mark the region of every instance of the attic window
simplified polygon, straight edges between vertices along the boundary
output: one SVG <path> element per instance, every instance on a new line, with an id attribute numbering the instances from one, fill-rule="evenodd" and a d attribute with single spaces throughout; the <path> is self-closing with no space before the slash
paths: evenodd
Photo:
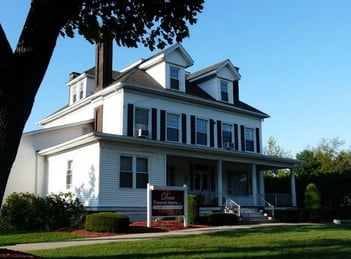
<path id="1" fill-rule="evenodd" d="M 84 96 L 84 86 L 83 82 L 80 82 L 79 87 L 79 99 L 82 99 Z"/>
<path id="2" fill-rule="evenodd" d="M 179 68 L 171 66 L 170 69 L 170 88 L 174 90 L 179 90 Z"/>
<path id="3" fill-rule="evenodd" d="M 221 95 L 221 100 L 227 102 L 228 102 L 228 82 L 226 81 L 222 80 L 220 81 Z"/>
<path id="4" fill-rule="evenodd" d="M 77 88 L 78 87 L 74 86 L 72 88 L 72 101 L 73 103 L 77 101 Z"/>

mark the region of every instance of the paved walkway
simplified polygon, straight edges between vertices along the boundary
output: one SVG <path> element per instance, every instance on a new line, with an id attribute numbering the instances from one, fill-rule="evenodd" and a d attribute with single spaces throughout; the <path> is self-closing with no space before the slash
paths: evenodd
<path id="1" fill-rule="evenodd" d="M 50 242 L 34 243 L 20 244 L 2 247 L 7 249 L 25 252 L 34 250 L 53 249 L 60 248 L 83 245 L 101 244 L 104 243 L 122 241 L 130 241 L 148 239 L 152 238 L 167 237 L 202 234 L 213 233 L 217 232 L 230 230 L 235 229 L 243 229 L 256 228 L 264 226 L 276 226 L 278 227 L 284 225 L 295 225 L 297 224 L 279 223 L 269 223 L 265 224 L 246 225 L 224 226 L 215 227 L 199 228 L 191 228 L 182 230 L 166 232 L 148 233 L 130 234 L 102 237 L 77 239 L 65 241 Z"/>

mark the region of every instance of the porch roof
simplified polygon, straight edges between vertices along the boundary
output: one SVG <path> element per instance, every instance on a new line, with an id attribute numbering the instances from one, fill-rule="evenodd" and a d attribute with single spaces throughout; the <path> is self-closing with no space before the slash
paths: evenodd
<path id="1" fill-rule="evenodd" d="M 194 145 L 159 141 L 133 137 L 128 137 L 119 135 L 94 132 L 88 134 L 61 144 L 39 151 L 38 154 L 43 156 L 50 155 L 77 147 L 97 142 L 97 141 L 113 143 L 124 144 L 137 149 L 146 149 L 150 148 L 150 150 L 157 149 L 158 152 L 162 152 L 168 155 L 211 160 L 220 160 L 224 162 L 233 162 L 247 164 L 256 164 L 258 170 L 270 170 L 277 169 L 292 168 L 299 164 L 303 163 L 303 161 L 295 159 L 269 156 L 262 154 L 250 152 L 243 152 L 218 148 L 206 147 Z"/>

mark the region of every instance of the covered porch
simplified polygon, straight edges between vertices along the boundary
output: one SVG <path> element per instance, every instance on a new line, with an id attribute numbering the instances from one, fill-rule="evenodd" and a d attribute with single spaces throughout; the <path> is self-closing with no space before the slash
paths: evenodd
<path id="1" fill-rule="evenodd" d="M 264 207 L 270 205 L 276 207 L 297 207 L 296 196 L 294 166 L 299 162 L 296 160 L 271 157 L 260 154 L 252 154 L 237 154 L 234 157 L 232 153 L 230 157 L 222 156 L 216 160 L 216 155 L 206 158 L 192 157 L 177 155 L 167 155 L 167 173 L 166 177 L 168 186 L 177 186 L 185 184 L 188 186 L 188 193 L 198 195 L 200 199 L 200 207 L 219 207 L 224 208 L 228 201 L 242 207 Z M 288 169 L 290 176 L 290 189 L 281 194 L 265 193 L 264 172 L 267 170 L 275 170 L 277 169 Z"/>

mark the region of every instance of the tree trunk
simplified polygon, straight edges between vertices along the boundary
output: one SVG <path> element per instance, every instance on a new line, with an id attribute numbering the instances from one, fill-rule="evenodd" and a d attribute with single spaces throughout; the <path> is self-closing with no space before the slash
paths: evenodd
<path id="1" fill-rule="evenodd" d="M 60 30 L 67 22 L 78 8 L 80 0 L 69 0 L 33 0 L 15 52 L 13 53 L 0 24 L 0 76 L 1 80 L 0 89 L 0 203 L 2 202 L 8 178 L 14 161 L 16 156 L 22 133 L 26 122 L 30 114 L 36 94 L 42 81 L 55 47 Z"/>

